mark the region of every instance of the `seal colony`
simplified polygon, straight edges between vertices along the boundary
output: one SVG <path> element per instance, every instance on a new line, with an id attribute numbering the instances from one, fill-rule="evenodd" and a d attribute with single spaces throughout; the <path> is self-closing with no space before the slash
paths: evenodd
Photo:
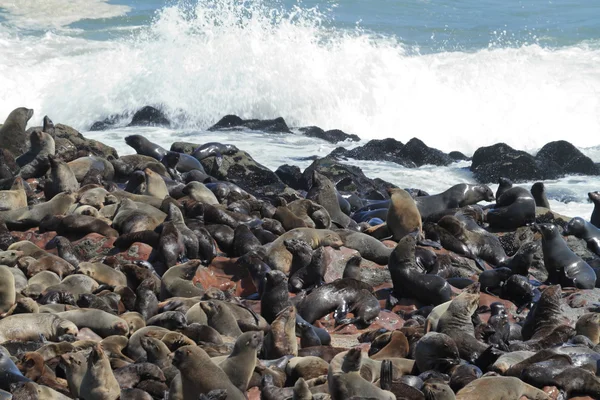
<path id="1" fill-rule="evenodd" d="M 431 197 L 419 189 L 394 187 L 347 190 L 346 177 L 340 180 L 327 166 L 342 164 L 316 162 L 305 171 L 306 190 L 294 190 L 236 146 L 212 142 L 203 144 L 174 143 L 169 151 L 138 135 L 124 138 L 139 154 L 120 158 L 113 149 L 86 139 L 73 129 L 44 118 L 44 127 L 25 130 L 34 110 L 19 108 L 9 115 L 0 132 L 4 160 L 0 188 L 0 398 L 109 400 L 124 399 L 516 399 L 599 398 L 600 315 L 597 311 L 599 210 L 595 210 L 589 223 L 585 217 L 567 219 L 548 210 L 541 181 L 531 191 L 503 178 L 496 197 L 488 186 L 459 184 Z M 495 204 L 480 207 L 479 202 L 496 200 Z"/>

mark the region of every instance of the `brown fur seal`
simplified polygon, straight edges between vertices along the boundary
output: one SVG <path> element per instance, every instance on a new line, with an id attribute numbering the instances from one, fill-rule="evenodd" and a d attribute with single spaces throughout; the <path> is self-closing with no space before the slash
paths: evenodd
<path id="1" fill-rule="evenodd" d="M 332 181 L 315 170 L 312 176 L 312 185 L 306 196 L 306 199 L 314 201 L 324 207 L 330 215 L 332 223 L 342 228 L 351 228 L 356 227 L 356 222 L 352 220 L 349 216 L 345 214 L 341 211 L 337 196 L 337 192 Z"/>
<path id="2" fill-rule="evenodd" d="M 189 183 L 183 188 L 182 192 L 194 200 L 207 204 L 215 205 L 219 204 L 217 199 L 213 192 L 209 189 L 202 183 L 193 181 Z"/>
<path id="3" fill-rule="evenodd" d="M 75 195 L 68 193 L 61 193 L 49 201 L 34 206 L 30 208 L 26 207 L 7 211 L 0 212 L 0 218 L 4 220 L 7 224 L 11 224 L 28 226 L 39 226 L 39 224 L 43 218 L 49 215 L 63 215 L 67 213 L 75 201 Z"/>
<path id="4" fill-rule="evenodd" d="M 94 400 L 114 400 L 118 399 L 121 390 L 118 382 L 115 377 L 111 368 L 109 360 L 99 343 L 93 347 L 87 359 L 87 370 L 81 382 L 80 392 L 85 399 Z"/>
<path id="5" fill-rule="evenodd" d="M 152 210 L 130 199 L 122 199 L 113 220 L 112 226 L 122 234 L 156 229 L 166 218 L 166 214 L 157 209 Z"/>
<path id="6" fill-rule="evenodd" d="M 544 337 L 551 333 L 554 329 L 562 324 L 561 317 L 561 303 L 562 293 L 560 285 L 554 285 L 546 288 L 542 293 L 540 298 L 535 304 L 525 319 L 522 330 L 522 336 L 524 340 L 539 339 Z"/>
<path id="7" fill-rule="evenodd" d="M 542 207 L 550 209 L 549 201 L 546 195 L 546 190 L 545 186 L 543 182 L 537 182 L 532 185 L 531 190 L 530 190 L 534 198 L 537 207 Z"/>
<path id="8" fill-rule="evenodd" d="M 452 293 L 450 286 L 442 277 L 431 274 L 424 274 L 420 272 L 420 268 L 416 264 L 415 258 L 416 238 L 412 235 L 406 235 L 400 241 L 390 256 L 388 266 L 394 287 L 394 292 L 398 298 L 405 297 L 415 298 L 424 304 L 429 304 L 438 305 L 450 300 Z"/>
<path id="9" fill-rule="evenodd" d="M 51 314 L 16 314 L 0 320 L 0 343 L 10 340 L 19 340 L 23 341 L 32 340 L 38 340 L 40 334 L 43 334 L 47 340 L 54 341 L 60 341 L 60 337 L 64 335 L 77 335 L 78 329 L 76 325 L 72 322 Z"/>
<path id="10" fill-rule="evenodd" d="M 292 305 L 282 310 L 277 316 L 271 325 L 271 331 L 265 336 L 265 352 L 268 359 L 275 359 L 289 355 L 298 356 L 298 346 L 295 332 L 296 316 L 296 310 Z"/>
<path id="11" fill-rule="evenodd" d="M 121 272 L 108 266 L 108 265 L 101 263 L 81 262 L 78 266 L 78 272 L 89 276 L 101 284 L 104 284 L 116 287 L 117 286 L 127 286 L 127 277 Z"/>
<path id="12" fill-rule="evenodd" d="M 43 177 L 50 167 L 48 156 L 55 154 L 55 143 L 53 138 L 48 134 L 34 129 L 30 136 L 30 147 L 28 151 L 20 156 L 16 160 L 17 164 L 21 167 L 20 174 L 24 179 Z"/>
<path id="13" fill-rule="evenodd" d="M 387 226 L 393 237 L 393 240 L 398 241 L 408 234 L 415 231 L 421 232 L 422 228 L 422 220 L 416 202 L 410 194 L 404 190 L 399 188 L 390 188 L 388 191 L 390 195 L 390 205 L 388 209 L 386 220 Z"/>
<path id="14" fill-rule="evenodd" d="M 0 265 L 0 316 L 8 311 L 12 307 L 15 302 L 16 298 L 15 287 L 15 280 L 14 276 L 9 267 L 4 265 Z"/>
<path id="15" fill-rule="evenodd" d="M 359 348 L 349 350 L 344 357 L 340 370 L 335 369 L 330 365 L 327 382 L 328 382 L 328 387 L 332 400 L 345 400 L 353 397 L 384 400 L 393 400 L 397 397 L 392 393 L 381 389 L 365 379 L 360 375 L 362 353 Z"/>
<path id="16" fill-rule="evenodd" d="M 514 187 L 504 192 L 501 197 L 497 199 L 495 206 L 487 211 L 486 215 L 486 219 L 491 228 L 500 229 L 515 229 L 519 227 L 524 226 L 535 221 L 535 216 L 536 206 L 535 201 L 529 190 L 521 187 Z"/>
<path id="17" fill-rule="evenodd" d="M 139 193 L 140 194 L 155 197 L 162 200 L 169 195 L 169 192 L 166 185 L 164 180 L 160 175 L 148 168 L 143 171 L 145 175 L 145 190 Z"/>
<path id="18" fill-rule="evenodd" d="M 74 235 L 86 235 L 90 233 L 97 233 L 106 237 L 118 237 L 119 235 L 118 231 L 112 228 L 103 220 L 92 216 L 84 215 L 67 215 L 63 217 L 57 216 L 48 216 L 41 221 L 39 226 L 41 232 L 50 231 L 54 231 L 61 235 L 67 235 L 71 237 Z"/>
<path id="19" fill-rule="evenodd" d="M 0 148 L 8 150 L 15 157 L 25 152 L 27 148 L 27 139 L 25 133 L 26 127 L 28 122 L 33 115 L 34 110 L 21 107 L 12 111 L 8 116 L 0 128 Z"/>
<path id="20" fill-rule="evenodd" d="M 225 389 L 227 392 L 227 400 L 245 400 L 245 396 L 230 380 L 227 375 L 223 370 L 213 363 L 205 351 L 199 347 L 191 346 L 183 346 L 174 353 L 173 360 L 173 364 L 180 370 L 182 383 L 183 400 L 196 400 L 199 394 L 206 394 L 215 389 Z"/>
<path id="21" fill-rule="evenodd" d="M 78 182 L 82 182 L 88 173 L 92 170 L 98 170 L 103 178 L 108 181 L 112 181 L 115 173 L 113 165 L 107 160 L 103 158 L 94 156 L 89 156 L 87 157 L 81 157 L 67 163 L 75 175 Z"/>
<path id="22" fill-rule="evenodd" d="M 47 181 L 44 187 L 44 192 L 47 200 L 62 192 L 71 192 L 73 193 L 78 191 L 80 187 L 75 175 L 69 166 L 63 161 L 58 159 L 52 155 L 48 156 L 50 168 L 50 175 L 51 179 Z"/>
<path id="23" fill-rule="evenodd" d="M 126 321 L 116 316 L 101 310 L 95 309 L 76 309 L 56 314 L 60 318 L 70 321 L 76 325 L 80 329 L 85 327 L 91 329 L 96 333 L 103 338 L 114 335 L 127 335 L 129 332 L 129 325 Z"/>
<path id="24" fill-rule="evenodd" d="M 288 239 L 300 239 L 310 244 L 313 249 L 322 246 L 330 246 L 336 248 L 343 246 L 343 242 L 338 234 L 332 230 L 303 228 L 297 228 L 283 234 L 273 242 L 263 247 L 266 249 L 267 254 L 264 260 L 270 267 L 281 271 L 285 273 L 289 273 L 292 261 L 292 254 L 285 248 L 284 241 Z"/>
<path id="25" fill-rule="evenodd" d="M 494 377 L 483 377 L 473 381 L 467 385 L 457 393 L 456 400 L 476 400 L 485 399 L 490 400 L 519 399 L 523 396 L 533 400 L 548 400 L 551 398 L 545 392 L 525 383 L 519 379 L 514 377 L 503 377 L 498 376 Z"/>
<path id="26" fill-rule="evenodd" d="M 578 319 L 575 327 L 578 335 L 582 335 L 590 339 L 593 344 L 595 345 L 599 344 L 600 340 L 600 313 L 588 313 L 583 315 Z"/>
<path id="27" fill-rule="evenodd" d="M 19 176 L 15 178 L 15 180 L 10 190 L 0 191 L 0 210 L 12 210 L 27 207 L 27 195 L 25 191 L 23 182 L 23 178 Z"/>
<path id="28" fill-rule="evenodd" d="M 232 353 L 224 360 L 217 365 L 226 373 L 231 381 L 240 391 L 244 392 L 248 389 L 248 385 L 257 362 L 257 352 L 262 345 L 263 337 L 263 332 L 250 331 L 240 335 L 236 341 Z"/>

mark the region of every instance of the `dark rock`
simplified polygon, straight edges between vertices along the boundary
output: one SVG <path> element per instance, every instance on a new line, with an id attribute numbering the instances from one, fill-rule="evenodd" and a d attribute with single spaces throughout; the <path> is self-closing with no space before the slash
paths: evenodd
<path id="1" fill-rule="evenodd" d="M 534 240 L 534 234 L 530 227 L 519 227 L 514 231 L 505 233 L 498 236 L 499 240 L 507 255 L 510 256 L 514 255 L 521 246 L 526 243 Z"/>
<path id="2" fill-rule="evenodd" d="M 387 194 L 386 187 L 396 187 L 390 183 L 377 179 L 374 180 L 366 177 L 360 168 L 356 166 L 343 164 L 333 157 L 329 156 L 316 160 L 308 167 L 303 171 L 303 178 L 307 187 L 311 187 L 312 183 L 312 175 L 314 170 L 326 176 L 333 181 L 338 191 L 348 194 L 355 194 L 361 198 L 376 199 L 386 199 L 390 197 Z"/>
<path id="3" fill-rule="evenodd" d="M 207 130 L 211 131 L 223 129 L 236 129 L 247 128 L 252 130 L 263 131 L 269 133 L 291 133 L 291 132 L 284 119 L 281 117 L 271 120 L 261 120 L 255 119 L 245 120 L 235 115 L 227 115 Z"/>
<path id="4" fill-rule="evenodd" d="M 431 148 L 426 145 L 420 140 L 416 138 L 412 138 L 403 148 L 401 151 L 401 155 L 415 163 L 419 167 L 423 165 L 429 165 L 446 166 L 452 163 L 453 159 L 446 154 L 439 150 L 434 148 Z"/>
<path id="5" fill-rule="evenodd" d="M 95 140 L 85 138 L 79 131 L 69 126 L 61 124 L 57 124 L 54 129 L 54 135 L 56 151 L 56 155 L 63 161 L 68 162 L 80 157 L 91 156 L 96 156 L 108 159 L 109 157 L 118 158 L 118 152 L 113 148 Z M 34 130 L 41 130 L 41 127 L 33 127 L 27 130 L 28 135 Z"/>
<path id="6" fill-rule="evenodd" d="M 92 131 L 101 131 L 109 129 L 115 127 L 122 119 L 127 117 L 126 113 L 121 115 L 112 115 L 108 117 L 101 121 L 97 121 L 93 123 L 89 130 Z"/>
<path id="7" fill-rule="evenodd" d="M 296 190 L 303 190 L 307 191 L 308 188 L 301 172 L 300 167 L 286 164 L 279 167 L 274 173 L 287 185 Z"/>
<path id="8" fill-rule="evenodd" d="M 353 134 L 348 134 L 338 129 L 331 130 L 325 131 L 319 127 L 313 126 L 308 127 L 304 127 L 299 129 L 304 135 L 310 137 L 314 137 L 322 139 L 331 143 L 335 143 L 348 140 L 353 141 L 360 141 L 360 139 L 357 135 Z"/>
<path id="9" fill-rule="evenodd" d="M 455 161 L 469 161 L 472 159 L 471 158 L 458 151 L 453 151 L 449 153 L 447 155 Z"/>
<path id="10" fill-rule="evenodd" d="M 530 154 L 523 151 L 516 150 L 504 143 L 499 143 L 494 145 L 480 148 L 476 150 L 472 158 L 471 170 L 474 174 L 475 179 L 481 183 L 488 183 L 497 182 L 500 177 L 505 177 L 510 179 L 514 182 L 518 182 L 534 180 L 543 180 L 556 179 L 564 174 L 562 168 L 554 162 L 538 160 Z"/>
<path id="11" fill-rule="evenodd" d="M 146 106 L 136 112 L 133 117 L 131 123 L 127 126 L 161 126 L 170 127 L 171 123 L 162 111 L 151 106 Z"/>
<path id="12" fill-rule="evenodd" d="M 562 140 L 548 143 L 540 149 L 535 158 L 541 161 L 548 161 L 556 163 L 563 169 L 565 173 L 570 174 L 596 175 L 600 174 L 600 170 L 589 157 L 586 156 L 579 150 L 569 142 Z"/>
<path id="13" fill-rule="evenodd" d="M 247 152 L 241 150 L 231 155 L 222 154 L 222 162 L 219 167 L 216 162 L 216 157 L 212 156 L 204 159 L 201 162 L 206 171 L 211 171 L 211 175 L 217 179 L 230 181 L 250 193 L 258 197 L 274 197 L 285 190 L 290 190 L 273 171 L 255 161 Z"/>
<path id="14" fill-rule="evenodd" d="M 362 160 L 388 161 L 396 163 L 409 168 L 417 167 L 428 164 L 443 166 L 451 164 L 454 160 L 439 150 L 427 146 L 420 140 L 416 138 L 412 139 L 405 145 L 394 139 L 389 138 L 381 140 L 376 139 L 370 141 L 364 145 L 350 150 L 340 147 L 336 148 L 330 155 L 332 156 L 350 158 Z"/>

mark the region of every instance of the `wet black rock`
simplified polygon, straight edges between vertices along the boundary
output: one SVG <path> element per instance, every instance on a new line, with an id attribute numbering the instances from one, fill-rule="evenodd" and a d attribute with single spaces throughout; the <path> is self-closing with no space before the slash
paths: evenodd
<path id="1" fill-rule="evenodd" d="M 432 165 L 445 166 L 451 164 L 454 160 L 448 155 L 437 149 L 428 147 L 419 139 L 413 138 L 405 145 L 397 140 L 388 138 L 380 140 L 372 140 L 364 145 L 350 150 L 340 147 L 336 148 L 330 155 L 332 156 L 357 159 L 362 160 L 387 161 L 393 162 L 408 168 L 413 168 L 425 165 Z"/>
<path id="2" fill-rule="evenodd" d="M 376 199 L 385 199 L 389 198 L 386 189 L 389 187 L 396 187 L 392 184 L 380 179 L 371 179 L 365 176 L 361 169 L 356 166 L 344 164 L 341 163 L 333 157 L 329 156 L 316 160 L 308 167 L 303 171 L 303 178 L 306 183 L 306 187 L 312 186 L 312 175 L 314 170 L 328 177 L 335 184 L 338 191 L 347 194 L 355 194 L 361 198 Z"/>
<path id="3" fill-rule="evenodd" d="M 540 149 L 536 156 L 536 160 L 553 162 L 559 165 L 566 174 L 598 175 L 600 170 L 596 164 L 573 145 L 566 141 L 562 140 L 548 143 Z"/>
<path id="4" fill-rule="evenodd" d="M 460 152 L 456 151 L 453 151 L 449 153 L 447 155 L 455 161 L 469 161 L 472 159 Z"/>
<path id="5" fill-rule="evenodd" d="M 171 123 L 162 111 L 154 107 L 150 106 L 146 106 L 136 112 L 133 117 L 131 123 L 127 126 L 159 126 L 170 127 Z"/>
<path id="6" fill-rule="evenodd" d="M 326 131 L 316 126 L 311 126 L 309 127 L 304 127 L 299 129 L 302 134 L 309 137 L 314 137 L 322 139 L 331 143 L 336 143 L 348 140 L 353 141 L 361 141 L 360 137 L 354 134 L 348 134 L 339 129 L 335 129 Z"/>
<path id="7" fill-rule="evenodd" d="M 253 130 L 263 131 L 269 133 L 291 133 L 290 129 L 283 118 L 281 117 L 271 120 L 263 120 L 255 119 L 245 120 L 235 115 L 226 115 L 214 125 L 207 130 L 211 131 L 223 129 L 241 129 L 245 128 Z"/>
<path id="8" fill-rule="evenodd" d="M 472 158 L 471 170 L 474 174 L 475 179 L 481 183 L 488 183 L 497 182 L 500 177 L 505 177 L 510 179 L 514 182 L 521 182 L 525 181 L 555 179 L 563 175 L 564 173 L 561 167 L 554 162 L 546 160 L 541 160 L 537 159 L 527 152 L 516 150 L 504 143 L 499 143 L 494 145 L 480 148 L 476 150 Z"/>

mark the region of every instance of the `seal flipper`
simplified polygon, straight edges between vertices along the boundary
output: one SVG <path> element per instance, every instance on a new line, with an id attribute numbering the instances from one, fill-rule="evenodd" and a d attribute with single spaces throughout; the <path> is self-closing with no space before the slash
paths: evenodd
<path id="1" fill-rule="evenodd" d="M 345 318 L 347 315 L 349 311 L 349 306 L 347 302 L 343 301 L 341 305 L 335 310 L 333 315 L 335 320 L 335 325 L 347 324 Z"/>
<path id="2" fill-rule="evenodd" d="M 391 360 L 383 360 L 381 365 L 380 374 L 380 387 L 381 389 L 390 391 L 392 387 L 393 381 L 393 366 Z"/>
<path id="3" fill-rule="evenodd" d="M 427 239 L 422 239 L 417 241 L 417 245 L 425 247 L 432 247 L 439 250 L 443 248 L 441 244 L 440 243 L 433 240 Z"/>

